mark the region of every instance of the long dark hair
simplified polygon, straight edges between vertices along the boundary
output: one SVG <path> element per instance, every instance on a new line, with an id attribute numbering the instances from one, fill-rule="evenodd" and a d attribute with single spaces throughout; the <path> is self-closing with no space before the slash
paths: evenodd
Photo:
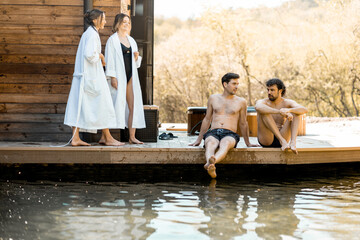
<path id="1" fill-rule="evenodd" d="M 89 26 L 95 27 L 94 24 L 93 20 L 97 19 L 100 15 L 101 17 L 100 22 L 102 22 L 104 14 L 104 11 L 102 11 L 98 9 L 91 9 L 93 10 L 88 10 L 84 15 L 84 17 L 86 24 L 91 25 Z"/>
<path id="2" fill-rule="evenodd" d="M 119 26 L 123 21 L 125 17 L 128 17 L 130 21 L 131 20 L 129 16 L 123 13 L 119 13 L 121 14 L 117 14 L 115 17 L 114 22 L 112 27 L 112 31 L 113 33 L 117 32 Z"/>

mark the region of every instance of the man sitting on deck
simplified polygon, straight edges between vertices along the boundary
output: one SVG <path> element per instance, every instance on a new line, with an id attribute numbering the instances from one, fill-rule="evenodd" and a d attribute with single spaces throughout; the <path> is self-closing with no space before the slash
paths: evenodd
<path id="1" fill-rule="evenodd" d="M 245 99 L 235 95 L 239 84 L 239 75 L 234 73 L 227 73 L 222 78 L 222 83 L 224 90 L 222 94 L 215 94 L 210 96 L 208 100 L 206 115 L 202 123 L 199 135 L 195 142 L 188 145 L 193 146 L 199 146 L 204 137 L 204 142 L 206 163 L 204 167 L 212 178 L 216 178 L 216 171 L 215 164 L 223 160 L 230 149 L 236 147 L 236 146 L 240 139 L 239 135 L 236 133 L 238 122 L 245 142 L 248 147 L 259 147 L 255 144 L 250 144 L 249 137 L 249 131 L 246 118 L 247 110 L 247 104 Z M 219 149 L 215 155 L 215 150 L 219 147 Z M 211 128 L 208 132 L 210 125 L 211 123 Z"/>
<path id="2" fill-rule="evenodd" d="M 296 154 L 298 153 L 296 149 L 296 140 L 300 119 L 300 115 L 307 113 L 307 109 L 297 103 L 293 100 L 283 98 L 286 92 L 286 88 L 283 82 L 279 79 L 274 78 L 267 81 L 266 83 L 268 95 L 268 99 L 258 100 L 255 107 L 257 112 L 258 132 L 258 142 L 264 147 L 282 148 L 281 150 L 291 149 Z"/>

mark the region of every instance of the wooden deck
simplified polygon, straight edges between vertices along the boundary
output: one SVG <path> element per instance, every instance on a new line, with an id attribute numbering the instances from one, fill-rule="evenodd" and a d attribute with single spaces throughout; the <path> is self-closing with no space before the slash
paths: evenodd
<path id="1" fill-rule="evenodd" d="M 190 136 L 189 138 L 185 132 L 172 132 L 179 137 L 172 140 L 160 140 L 156 143 L 146 143 L 143 145 L 133 145 L 127 144 L 121 147 L 109 147 L 96 144 L 90 147 L 55 147 L 52 145 L 60 145 L 63 143 L 12 142 L 0 142 L 0 164 L 27 164 L 31 163 L 40 164 L 204 164 L 204 149 L 202 147 L 189 147 L 188 144 L 194 141 L 197 136 Z M 297 143 L 299 154 L 296 155 L 291 152 L 283 152 L 279 149 L 265 148 L 246 148 L 242 138 L 237 148 L 230 151 L 228 155 L 222 164 L 282 164 L 286 165 L 301 164 L 328 163 L 360 162 L 360 136 L 356 135 L 350 137 L 348 136 L 322 136 L 314 134 L 309 134 L 306 136 L 300 136 Z M 257 143 L 257 139 L 253 137 L 249 140 L 253 143 Z"/>

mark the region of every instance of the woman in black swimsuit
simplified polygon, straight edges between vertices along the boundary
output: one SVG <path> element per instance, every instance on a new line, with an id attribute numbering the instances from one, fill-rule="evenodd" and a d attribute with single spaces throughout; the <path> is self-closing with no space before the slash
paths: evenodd
<path id="1" fill-rule="evenodd" d="M 132 77 L 132 62 L 131 45 L 130 47 L 126 47 L 123 43 L 121 43 L 121 47 L 122 49 L 124 62 L 126 75 L 127 79 L 127 83 L 129 83 L 129 82 Z"/>
<path id="2" fill-rule="evenodd" d="M 111 78 L 110 89 L 112 93 L 117 120 L 117 128 L 123 128 L 128 127 L 129 131 L 129 142 L 135 144 L 143 144 L 135 136 L 135 132 L 137 128 L 145 128 L 145 122 L 143 106 L 142 96 L 137 69 L 140 64 L 141 58 L 139 54 L 135 40 L 129 35 L 130 29 L 130 17 L 124 14 L 117 14 L 112 28 L 114 33 L 107 42 L 105 54 L 107 66 L 106 67 L 106 75 Z"/>

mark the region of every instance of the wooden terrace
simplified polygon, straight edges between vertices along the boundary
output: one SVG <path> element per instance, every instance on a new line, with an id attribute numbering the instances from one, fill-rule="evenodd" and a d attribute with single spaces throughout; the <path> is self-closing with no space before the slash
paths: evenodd
<path id="1" fill-rule="evenodd" d="M 111 147 L 94 144 L 90 147 L 54 147 L 65 143 L 33 142 L 0 142 L 0 164 L 114 164 L 204 164 L 204 150 L 202 146 L 198 147 L 191 147 L 187 145 L 195 140 L 197 136 L 189 136 L 185 132 L 172 132 L 179 137 L 171 140 L 159 140 L 153 143 L 146 143 L 142 145 L 133 145 L 127 144 L 121 147 Z M 304 164 L 329 163 L 360 162 L 360 136 L 346 134 L 333 136 L 331 135 L 320 135 L 310 132 L 305 136 L 299 136 L 297 144 L 299 154 L 296 155 L 291 152 L 283 152 L 279 149 L 267 148 L 246 148 L 242 138 L 236 149 L 231 150 L 226 158 L 221 164 L 280 164 L 285 165 Z M 250 141 L 257 144 L 257 139 L 251 136 Z"/>

